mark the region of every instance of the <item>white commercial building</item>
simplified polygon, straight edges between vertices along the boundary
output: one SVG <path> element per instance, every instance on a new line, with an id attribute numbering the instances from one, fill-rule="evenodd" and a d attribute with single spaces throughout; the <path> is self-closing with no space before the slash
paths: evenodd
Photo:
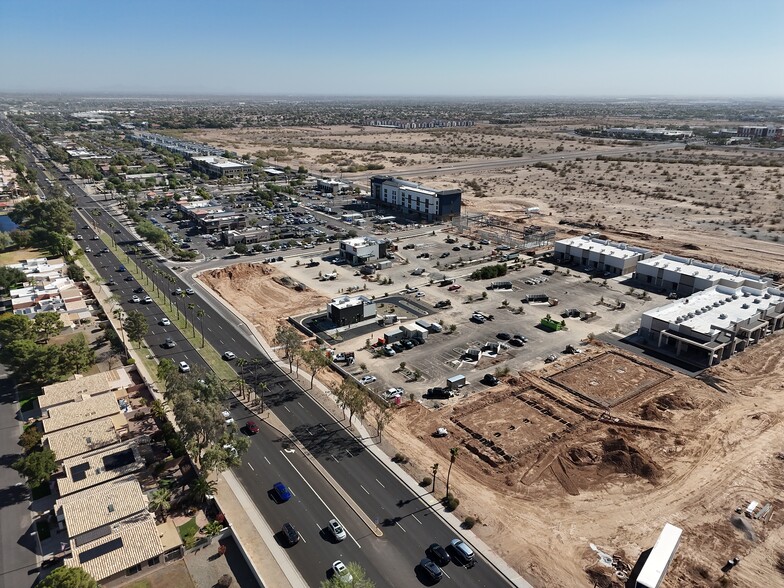
<path id="1" fill-rule="evenodd" d="M 238 162 L 218 156 L 211 156 L 195 156 L 191 158 L 192 166 L 196 169 L 205 173 L 214 178 L 240 178 L 251 173 L 253 169 L 252 165 Z"/>
<path id="2" fill-rule="evenodd" d="M 370 181 L 371 185 L 371 200 L 380 208 L 390 208 L 403 211 L 428 221 L 438 221 L 449 220 L 460 216 L 462 201 L 462 194 L 461 189 L 437 190 L 412 182 L 398 179 L 391 176 L 373 176 Z"/>
<path id="3" fill-rule="evenodd" d="M 580 236 L 560 240 L 555 242 L 555 259 L 560 263 L 577 265 L 588 271 L 606 272 L 615 276 L 625 275 L 634 272 L 639 261 L 647 258 L 654 254 L 651 250 L 611 241 L 599 239 L 588 236 Z"/>
<path id="4" fill-rule="evenodd" d="M 340 256 L 354 266 L 377 260 L 386 256 L 388 243 L 386 240 L 367 237 L 359 237 L 344 240 L 340 242 Z"/>
<path id="5" fill-rule="evenodd" d="M 774 332 L 784 328 L 784 292 L 775 288 L 756 289 L 746 286 L 734 288 L 718 285 L 693 294 L 688 297 L 645 312 L 642 317 L 638 334 L 649 344 L 694 364 L 711 366 L 717 364 Z"/>
<path id="6" fill-rule="evenodd" d="M 744 286 L 760 289 L 770 284 L 771 280 L 750 272 L 717 264 L 707 263 L 668 254 L 664 254 L 638 261 L 634 278 L 645 286 L 657 288 L 684 296 L 718 285 L 736 288 Z"/>

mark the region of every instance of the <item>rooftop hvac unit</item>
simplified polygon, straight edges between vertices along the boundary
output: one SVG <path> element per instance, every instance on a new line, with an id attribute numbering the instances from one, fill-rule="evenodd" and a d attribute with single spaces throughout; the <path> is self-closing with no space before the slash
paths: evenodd
<path id="1" fill-rule="evenodd" d="M 750 297 L 750 293 L 748 292 L 744 292 L 743 295 L 745 297 Z"/>
<path id="2" fill-rule="evenodd" d="M 733 300 L 737 300 L 738 299 L 738 295 L 737 294 L 733 294 L 732 297 Z"/>
<path id="3" fill-rule="evenodd" d="M 676 318 L 674 322 L 677 324 L 678 324 L 682 323 L 683 319 L 680 315 L 679 317 Z"/>
<path id="4" fill-rule="evenodd" d="M 727 315 L 723 313 L 719 315 L 719 318 L 723 320 L 726 319 L 727 319 Z"/>
<path id="5" fill-rule="evenodd" d="M 750 306 L 746 303 L 744 303 L 741 308 L 744 309 L 748 309 L 749 307 Z"/>
<path id="6" fill-rule="evenodd" d="M 695 316 L 694 312 L 689 312 L 687 316 L 690 318 L 694 318 Z"/>
<path id="7" fill-rule="evenodd" d="M 729 296 L 725 298 L 725 302 L 730 302 L 733 298 L 730 296 Z"/>
<path id="8" fill-rule="evenodd" d="M 758 304 L 762 301 L 758 298 L 755 298 L 753 302 L 756 304 Z"/>
<path id="9" fill-rule="evenodd" d="M 703 311 L 701 310 L 703 309 L 699 309 L 695 311 L 696 316 L 697 315 L 701 315 Z"/>
<path id="10" fill-rule="evenodd" d="M 763 297 L 766 299 L 770 299 L 771 296 L 770 293 L 765 293 Z"/>

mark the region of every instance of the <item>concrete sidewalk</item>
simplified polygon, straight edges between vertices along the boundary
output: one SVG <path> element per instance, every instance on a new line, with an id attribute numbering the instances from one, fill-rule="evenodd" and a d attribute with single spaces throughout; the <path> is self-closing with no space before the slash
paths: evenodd
<path id="1" fill-rule="evenodd" d="M 422 488 L 401 466 L 392 462 L 390 457 L 377 444 L 362 422 L 356 416 L 352 419 L 350 427 L 335 419 L 340 424 L 362 444 L 366 449 L 373 456 L 424 502 L 448 525 L 452 528 L 457 536 L 464 539 L 503 576 L 517 588 L 533 588 L 531 584 L 510 566 L 473 532 L 462 528 L 462 522 L 453 514 L 445 511 L 444 507 L 436 498 L 429 494 L 420 497 Z M 203 286 L 196 278 L 200 272 L 196 272 L 191 276 L 182 275 L 183 279 L 204 294 L 209 305 L 216 307 L 211 301 L 217 299 L 219 305 L 229 310 L 242 323 L 269 358 L 280 366 L 283 372 L 287 373 L 287 363 L 279 358 L 254 325 L 225 300 L 217 298 L 211 290 Z M 334 409 L 338 407 L 334 397 L 328 388 L 315 377 L 313 387 L 330 399 L 332 406 L 328 406 L 316 395 L 306 389 L 310 384 L 310 374 L 301 368 L 297 374 L 287 374 L 302 390 L 334 417 Z M 343 497 L 348 496 L 338 485 L 336 489 Z M 270 424 L 280 421 L 275 418 Z"/>

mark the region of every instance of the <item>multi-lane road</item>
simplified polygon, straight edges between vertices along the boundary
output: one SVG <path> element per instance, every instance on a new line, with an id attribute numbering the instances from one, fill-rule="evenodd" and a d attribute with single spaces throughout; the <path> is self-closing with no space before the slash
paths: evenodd
<path id="1" fill-rule="evenodd" d="M 196 287 L 196 293 L 179 303 L 193 303 L 206 312 L 203 321 L 205 338 L 220 352 L 231 350 L 240 358 L 260 360 L 258 372 L 268 389 L 264 399 L 272 411 L 384 533 L 380 539 L 373 534 L 303 454 L 285 442 L 277 431 L 262 425 L 241 465 L 235 472 L 251 499 L 275 532 L 286 522 L 292 523 L 304 539 L 287 552 L 308 585 L 319 585 L 334 560 L 355 561 L 364 567 L 377 586 L 409 586 L 427 583 L 417 565 L 429 543 L 447 544 L 457 534 L 412 491 L 281 370 L 275 362 L 269 359 L 239 320 Z M 153 279 L 168 296 L 174 288 L 189 289 L 193 281 L 172 271 L 147 249 L 133 256 L 143 276 L 140 283 L 124 280 L 128 272 L 117 273 L 120 263 L 111 251 L 95 259 L 95 251 L 103 249 L 102 241 L 92 240 L 95 228 L 112 236 L 121 247 L 138 241 L 118 215 L 103 202 L 96 201 L 69 178 L 61 182 L 77 201 L 77 232 L 85 238 L 80 244 L 93 250 L 91 260 L 104 281 L 115 280 L 116 286 L 101 286 L 110 289 L 124 310 L 139 309 L 151 323 L 146 342 L 158 356 L 186 362 L 195 370 L 210 368 L 175 326 L 161 326 L 160 319 L 172 313 L 167 305 L 129 303 L 136 288 L 152 289 Z M 479 556 L 477 565 L 469 569 L 451 563 L 444 568 L 443 585 L 497 587 L 511 585 L 490 563 Z M 345 525 L 350 537 L 339 543 L 333 543 L 324 531 L 330 518 L 339 518 Z M 277 480 L 290 486 L 295 496 L 285 504 L 276 504 L 268 492 Z M 0 127 L 13 134 L 30 153 L 31 145 L 16 127 L 0 117 Z M 239 424 L 251 417 L 239 402 L 229 406 Z M 152 262 L 173 278 L 174 284 L 156 275 L 145 262 Z M 29 164 L 39 166 L 41 189 L 47 189 L 42 166 L 28 156 Z M 80 215 L 80 211 L 102 207 L 102 215 Z M 177 345 L 169 350 L 161 347 L 167 337 L 174 339 Z"/>

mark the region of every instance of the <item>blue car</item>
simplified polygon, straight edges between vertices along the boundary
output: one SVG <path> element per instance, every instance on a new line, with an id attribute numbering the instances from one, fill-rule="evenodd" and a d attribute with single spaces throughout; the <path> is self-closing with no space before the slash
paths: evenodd
<path id="1" fill-rule="evenodd" d="M 290 490 L 281 482 L 276 482 L 273 487 L 273 491 L 274 491 L 277 497 L 280 502 L 285 502 L 289 500 L 292 496 Z"/>

